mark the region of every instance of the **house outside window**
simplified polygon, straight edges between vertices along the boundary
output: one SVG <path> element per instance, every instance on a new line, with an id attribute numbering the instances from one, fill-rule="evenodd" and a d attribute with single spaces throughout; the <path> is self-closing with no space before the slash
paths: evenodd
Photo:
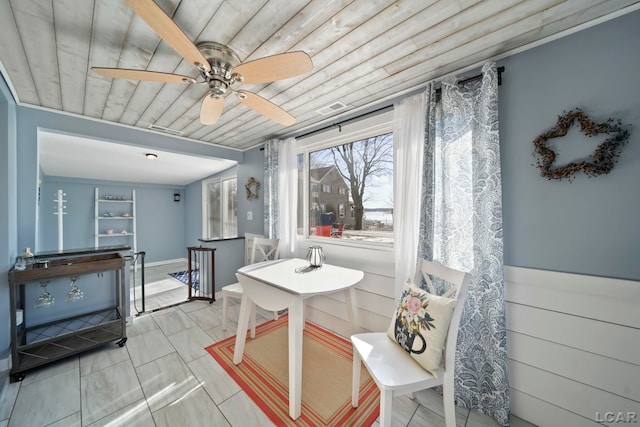
<path id="1" fill-rule="evenodd" d="M 386 114 L 383 119 L 364 119 L 359 129 L 352 131 L 344 131 L 334 137 L 312 136 L 306 142 L 303 138 L 299 143 L 298 168 L 299 166 L 298 231 L 300 235 L 312 237 L 330 237 L 327 227 L 336 227 L 344 223 L 342 241 L 356 240 L 358 244 L 367 243 L 391 246 L 393 242 L 393 150 L 392 114 Z M 321 193 L 312 192 L 316 188 L 322 188 Z"/>
<path id="2" fill-rule="evenodd" d="M 208 179 L 202 182 L 202 197 L 203 215 L 202 234 L 203 238 L 228 238 L 237 237 L 237 179 L 234 175 L 225 177 Z"/>

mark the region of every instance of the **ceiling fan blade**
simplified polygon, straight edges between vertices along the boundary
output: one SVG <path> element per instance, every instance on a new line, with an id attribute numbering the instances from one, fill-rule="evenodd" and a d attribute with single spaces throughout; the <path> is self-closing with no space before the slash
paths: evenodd
<path id="1" fill-rule="evenodd" d="M 158 72 L 139 70 L 112 68 L 91 67 L 92 71 L 98 74 L 106 77 L 148 81 L 171 83 L 181 83 L 183 84 L 194 83 L 197 81 L 191 77 L 187 76 Z"/>
<path id="2" fill-rule="evenodd" d="M 244 84 L 254 84 L 271 82 L 296 76 L 306 73 L 312 70 L 313 64 L 308 54 L 302 51 L 296 51 L 265 57 L 244 63 L 234 68 L 232 72 L 242 75 Z"/>
<path id="3" fill-rule="evenodd" d="M 215 124 L 218 120 L 222 113 L 224 102 L 224 97 L 220 96 L 215 96 L 208 92 L 201 104 L 200 118 L 200 122 L 205 125 L 211 125 Z"/>
<path id="4" fill-rule="evenodd" d="M 296 121 L 294 117 L 282 109 L 278 106 L 254 93 L 245 91 L 238 90 L 237 94 L 240 102 L 244 104 L 268 118 L 285 126 L 293 125 Z"/>
<path id="5" fill-rule="evenodd" d="M 167 43 L 180 55 L 186 60 L 200 69 L 200 65 L 210 72 L 211 67 L 207 60 L 194 44 L 188 37 L 168 15 L 152 0 L 126 0 L 127 4 Z"/>

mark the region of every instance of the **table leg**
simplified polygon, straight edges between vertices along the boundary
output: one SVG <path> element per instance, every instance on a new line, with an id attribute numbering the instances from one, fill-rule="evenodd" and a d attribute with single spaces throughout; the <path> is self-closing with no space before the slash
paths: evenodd
<path id="1" fill-rule="evenodd" d="M 233 363 L 237 365 L 242 362 L 243 353 L 246 340 L 247 330 L 251 313 L 254 308 L 254 303 L 247 295 L 243 293 L 242 297 L 236 337 L 234 352 Z"/>
<path id="2" fill-rule="evenodd" d="M 289 336 L 289 413 L 291 418 L 295 420 L 301 415 L 301 395 L 302 373 L 302 359 L 303 327 L 304 322 L 303 313 L 303 305 L 304 303 L 302 298 L 296 298 L 289 307 L 288 330 Z"/>
<path id="3" fill-rule="evenodd" d="M 353 335 L 359 332 L 359 322 L 357 308 L 357 304 L 355 294 L 355 287 L 351 287 L 344 290 L 345 301 L 347 306 L 347 313 L 348 319 L 350 323 Z"/>

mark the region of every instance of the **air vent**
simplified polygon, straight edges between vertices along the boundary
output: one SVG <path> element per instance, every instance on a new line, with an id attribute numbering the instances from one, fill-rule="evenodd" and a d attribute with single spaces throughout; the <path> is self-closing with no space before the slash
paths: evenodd
<path id="1" fill-rule="evenodd" d="M 154 130 L 162 132 L 176 136 L 182 136 L 184 132 L 173 129 L 153 124 L 148 125 L 148 129 Z"/>
<path id="2" fill-rule="evenodd" d="M 316 110 L 316 112 L 322 115 L 329 115 L 336 112 L 344 109 L 347 108 L 347 105 L 339 101 L 338 101 L 320 109 Z"/>

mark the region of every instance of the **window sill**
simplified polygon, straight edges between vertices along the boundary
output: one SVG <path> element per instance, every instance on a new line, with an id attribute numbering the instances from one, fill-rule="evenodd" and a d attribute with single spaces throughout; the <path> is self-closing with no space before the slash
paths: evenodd
<path id="1" fill-rule="evenodd" d="M 302 236 L 297 236 L 297 242 L 303 245 L 307 243 L 312 243 L 320 245 L 331 245 L 358 248 L 379 251 L 390 252 L 394 252 L 394 248 L 393 243 L 369 242 L 365 242 L 351 239 L 333 238 L 329 237 L 309 236 L 308 237 Z"/>
<path id="2" fill-rule="evenodd" d="M 215 242 L 233 240 L 243 239 L 246 237 L 242 236 L 239 236 L 235 237 L 220 238 L 216 237 L 204 238 L 199 238 L 198 241 L 205 243 Z"/>

